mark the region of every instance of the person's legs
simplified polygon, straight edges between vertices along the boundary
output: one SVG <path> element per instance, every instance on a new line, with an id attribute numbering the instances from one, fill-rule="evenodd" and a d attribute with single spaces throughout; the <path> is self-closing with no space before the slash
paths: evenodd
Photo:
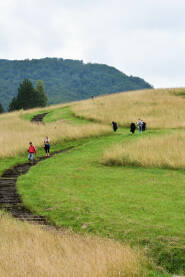
<path id="1" fill-rule="evenodd" d="M 50 146 L 49 145 L 45 145 L 45 148 L 46 156 L 49 156 L 50 155 L 49 150 L 50 150 Z"/>
<path id="2" fill-rule="evenodd" d="M 50 156 L 50 145 L 48 145 L 48 156 Z"/>
<path id="3" fill-rule="evenodd" d="M 30 153 L 31 156 L 30 157 L 31 162 L 33 163 L 34 157 L 34 153 Z"/>
<path id="4" fill-rule="evenodd" d="M 44 147 L 46 155 L 45 153 L 45 156 L 47 156 L 47 146 L 45 145 Z"/>
<path id="5" fill-rule="evenodd" d="M 29 153 L 28 156 L 28 160 L 32 162 L 33 164 L 34 157 L 34 153 Z"/>
<path id="6" fill-rule="evenodd" d="M 142 133 L 142 126 L 139 126 L 139 133 Z"/>

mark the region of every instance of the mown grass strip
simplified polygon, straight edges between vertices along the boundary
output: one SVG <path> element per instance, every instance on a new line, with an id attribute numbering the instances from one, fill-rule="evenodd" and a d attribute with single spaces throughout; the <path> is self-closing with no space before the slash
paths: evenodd
<path id="1" fill-rule="evenodd" d="M 65 106 L 67 107 L 63 107 L 53 110 L 49 111 L 49 112 L 44 119 L 44 122 L 48 123 L 50 122 L 54 122 L 59 120 L 61 121 L 65 121 L 77 124 L 86 124 L 91 123 L 88 120 L 80 118 L 74 116 L 74 114 L 69 106 Z"/>
<path id="2" fill-rule="evenodd" d="M 36 115 L 41 114 L 44 112 L 48 113 L 43 120 L 43 122 L 47 123 L 59 121 L 65 121 L 74 123 L 79 124 L 84 124 L 90 123 L 90 121 L 76 116 L 74 116 L 74 114 L 71 109 L 70 106 L 66 106 L 64 107 L 60 107 L 52 110 L 52 109 L 36 111 L 32 113 L 27 113 L 20 116 L 22 119 L 31 121 L 32 118 Z"/>

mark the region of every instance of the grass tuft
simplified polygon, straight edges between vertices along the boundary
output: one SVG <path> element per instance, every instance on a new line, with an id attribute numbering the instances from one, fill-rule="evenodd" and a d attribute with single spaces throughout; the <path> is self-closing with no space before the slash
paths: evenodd
<path id="1" fill-rule="evenodd" d="M 183 131 L 170 134 L 163 135 L 142 137 L 136 141 L 130 141 L 126 143 L 122 143 L 105 150 L 102 156 L 102 163 L 106 165 L 131 166 L 136 166 L 148 168 L 160 168 L 181 169 L 185 169 L 185 131 Z"/>

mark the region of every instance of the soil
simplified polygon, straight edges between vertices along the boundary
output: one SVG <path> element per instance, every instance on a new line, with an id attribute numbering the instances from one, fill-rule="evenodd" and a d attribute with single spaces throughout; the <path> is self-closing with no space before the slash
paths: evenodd
<path id="1" fill-rule="evenodd" d="M 34 116 L 31 120 L 31 122 L 38 123 L 43 123 L 43 118 L 49 113 L 44 113 L 42 114 L 38 114 Z"/>
<path id="2" fill-rule="evenodd" d="M 0 179 L 0 209 L 4 209 L 4 210 L 9 212 L 14 217 L 24 221 L 28 221 L 32 223 L 35 223 L 43 225 L 50 225 L 46 218 L 40 215 L 37 215 L 24 206 L 23 202 L 20 195 L 19 195 L 16 187 L 16 183 L 19 176 L 27 173 L 32 166 L 34 166 L 42 160 L 50 158 L 55 155 L 64 152 L 69 151 L 72 147 L 63 150 L 55 152 L 54 152 L 48 157 L 41 157 L 36 160 L 32 163 L 27 162 L 22 164 L 17 165 L 12 168 L 6 170 L 3 174 Z M 43 113 L 45 114 L 40 114 L 33 117 L 32 122 L 42 122 L 42 121 L 44 117 L 47 113 Z"/>

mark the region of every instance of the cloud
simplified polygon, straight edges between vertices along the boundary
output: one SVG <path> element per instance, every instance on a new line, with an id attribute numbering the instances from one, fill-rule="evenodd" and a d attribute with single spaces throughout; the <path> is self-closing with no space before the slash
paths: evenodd
<path id="1" fill-rule="evenodd" d="M 7 0 L 0 4 L 1 15 L 0 22 L 0 58 L 17 59 L 49 57 L 58 57 L 84 60 L 86 62 L 96 62 L 108 64 L 116 67 L 125 73 L 139 76 L 144 78 L 156 87 L 175 86 L 184 86 L 184 74 L 185 62 L 183 58 L 184 54 L 185 40 L 184 34 L 185 22 L 184 14 L 185 6 L 185 0 L 140 0 L 142 1 L 134 0 L 127 1 L 119 0 L 84 0 L 80 1 L 72 0 L 55 0 L 51 1 L 47 0 Z"/>

